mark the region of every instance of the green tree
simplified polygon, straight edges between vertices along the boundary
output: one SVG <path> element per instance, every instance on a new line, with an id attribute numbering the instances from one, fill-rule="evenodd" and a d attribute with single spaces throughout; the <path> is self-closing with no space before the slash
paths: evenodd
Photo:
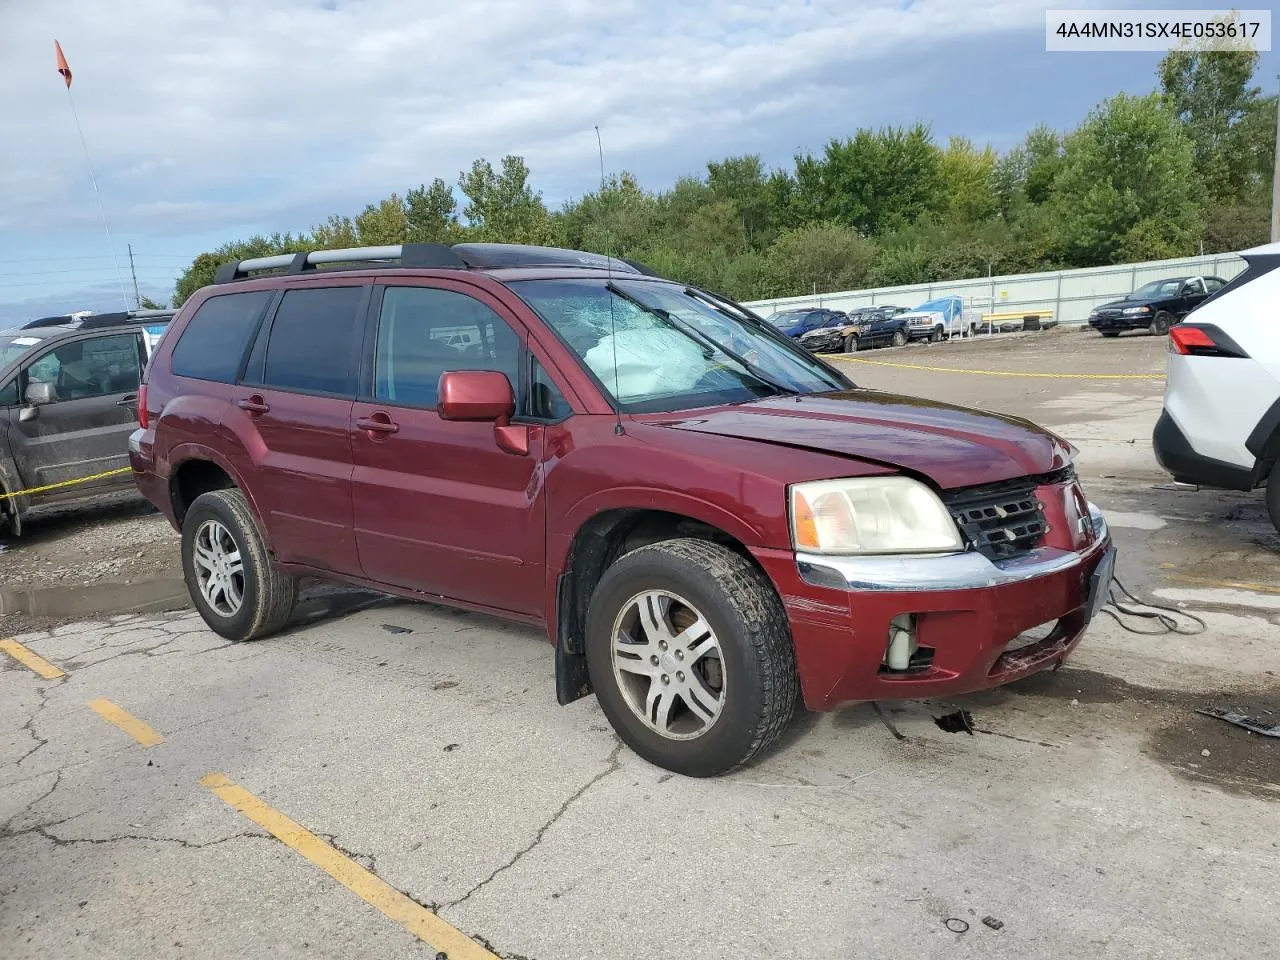
<path id="1" fill-rule="evenodd" d="M 529 170 L 523 158 L 509 155 L 502 158 L 500 173 L 485 159 L 476 160 L 470 170 L 460 173 L 458 185 L 467 199 L 463 214 L 478 239 L 493 242 L 524 243 L 547 243 L 552 237 L 551 221 L 540 194 L 529 185 Z"/>
<path id="2" fill-rule="evenodd" d="M 707 185 L 716 201 L 732 203 L 737 209 L 747 241 L 752 247 L 758 249 L 766 245 L 776 232 L 773 228 L 769 180 L 762 161 L 758 155 L 742 155 L 708 163 Z"/>
<path id="3" fill-rule="evenodd" d="M 798 295 L 814 291 L 825 292 L 859 287 L 866 283 L 877 254 L 876 245 L 853 229 L 841 223 L 829 221 L 810 224 L 781 234 L 767 252 L 768 268 L 778 295 Z"/>
<path id="4" fill-rule="evenodd" d="M 408 229 L 408 220 L 404 202 L 395 192 L 377 204 L 370 204 L 355 219 L 355 226 L 360 246 L 378 246 L 404 243 L 407 239 Z"/>
<path id="5" fill-rule="evenodd" d="M 928 126 L 918 124 L 911 128 L 889 128 L 876 132 L 862 128 L 850 140 L 829 142 L 821 159 L 805 155 L 796 157 L 797 207 L 804 220 L 834 219 L 869 235 L 915 219 L 926 213 L 937 212 L 942 194 L 941 152 L 933 142 Z"/>
<path id="6" fill-rule="evenodd" d="M 162 302 L 154 300 L 146 295 L 141 295 L 139 302 L 139 309 L 146 310 L 160 310 L 169 309 L 170 304 L 167 300 Z"/>
<path id="7" fill-rule="evenodd" d="M 996 214 L 999 204 L 994 188 L 997 155 L 990 146 L 979 152 L 967 138 L 953 136 L 939 159 L 939 174 L 941 194 L 937 204 L 946 217 L 955 222 L 976 224 L 987 220 Z"/>
<path id="8" fill-rule="evenodd" d="M 1238 201 L 1258 194 L 1260 185 L 1270 181 L 1274 157 L 1276 104 L 1274 97 L 1263 97 L 1261 89 L 1252 83 L 1260 58 L 1255 49 L 1213 50 L 1202 44 L 1173 50 L 1160 61 L 1158 73 L 1165 102 L 1181 121 L 1194 146 L 1196 169 L 1212 199 Z"/>
<path id="9" fill-rule="evenodd" d="M 1202 230 L 1201 189 L 1195 170 L 1194 150 L 1176 115 L 1166 107 L 1159 95 L 1136 97 L 1120 94 L 1092 111 L 1083 125 L 1066 138 L 1062 168 L 1054 183 L 1052 205 L 1060 229 L 1058 249 L 1069 264 L 1080 266 L 1179 256 L 1194 252 Z"/>
<path id="10" fill-rule="evenodd" d="M 404 202 L 406 221 L 406 239 L 410 242 L 450 243 L 459 237 L 456 199 L 450 186 L 442 179 L 436 177 L 429 186 L 422 185 L 407 192 Z"/>

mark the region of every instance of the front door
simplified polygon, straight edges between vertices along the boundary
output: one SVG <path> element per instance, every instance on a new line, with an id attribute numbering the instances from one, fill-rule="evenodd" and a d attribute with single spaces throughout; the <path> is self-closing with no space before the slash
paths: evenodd
<path id="1" fill-rule="evenodd" d="M 127 332 L 85 336 L 62 344 L 34 357 L 19 375 L 15 387 L 23 399 L 6 410 L 9 447 L 24 487 L 35 488 L 100 477 L 34 495 L 31 502 L 82 496 L 129 483 L 129 475 L 112 473 L 128 466 L 127 438 L 136 426 L 135 405 L 140 379 L 144 345 L 138 333 Z M 51 389 L 51 401 L 34 407 L 23 401 L 31 383 L 44 383 Z"/>
<path id="2" fill-rule="evenodd" d="M 1208 293 L 1203 278 L 1193 278 L 1184 284 L 1181 294 L 1181 303 L 1178 310 L 1179 318 L 1184 316 L 1207 299 Z"/>
<path id="3" fill-rule="evenodd" d="M 352 461 L 349 426 L 369 287 L 358 281 L 334 281 L 334 285 L 286 290 L 274 314 L 262 326 L 226 421 L 246 442 L 254 467 L 251 472 L 253 491 L 277 557 L 284 562 L 299 563 L 354 576 L 360 572 L 353 531 L 351 492 Z"/>
<path id="4" fill-rule="evenodd" d="M 496 446 L 493 423 L 443 422 L 435 412 L 437 384 L 442 373 L 452 370 L 494 370 L 504 373 L 517 391 L 522 389 L 521 365 L 525 350 L 517 322 L 506 307 L 489 294 L 463 282 L 438 280 L 431 286 L 387 286 L 380 297 L 370 390 L 357 401 L 352 412 L 353 492 L 356 539 L 365 576 L 382 583 L 528 616 L 539 617 L 544 604 L 545 514 L 541 469 L 543 427 L 531 425 L 527 455 L 510 454 Z"/>

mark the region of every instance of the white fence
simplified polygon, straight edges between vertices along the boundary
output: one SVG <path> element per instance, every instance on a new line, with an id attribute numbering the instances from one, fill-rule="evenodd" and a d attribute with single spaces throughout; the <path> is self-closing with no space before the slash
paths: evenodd
<path id="1" fill-rule="evenodd" d="M 941 296 L 962 296 L 969 314 L 1014 314 L 1052 311 L 1053 318 L 1062 323 L 1083 323 L 1094 306 L 1109 300 L 1120 298 L 1148 282 L 1164 278 L 1192 275 L 1218 276 L 1228 281 L 1244 270 L 1245 262 L 1234 253 L 1212 255 L 1103 267 L 966 279 L 757 301 L 746 305 L 765 316 L 778 310 L 816 306 L 848 311 L 858 307 L 888 304 L 912 307 Z"/>

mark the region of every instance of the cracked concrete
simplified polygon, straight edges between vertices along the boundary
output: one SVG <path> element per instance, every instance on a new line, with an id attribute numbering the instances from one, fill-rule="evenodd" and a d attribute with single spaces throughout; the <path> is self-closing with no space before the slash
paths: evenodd
<path id="1" fill-rule="evenodd" d="M 619 740 L 608 758 L 606 767 L 594 776 L 565 800 L 551 817 L 538 829 L 530 843 L 516 852 L 513 857 L 497 868 L 486 878 L 471 888 L 462 896 L 441 906 L 441 910 L 459 907 L 485 888 L 500 875 L 513 868 L 539 845 L 548 831 L 568 812 L 569 808 L 593 787 L 605 778 L 616 772 L 620 768 L 619 755 L 625 746 Z"/>

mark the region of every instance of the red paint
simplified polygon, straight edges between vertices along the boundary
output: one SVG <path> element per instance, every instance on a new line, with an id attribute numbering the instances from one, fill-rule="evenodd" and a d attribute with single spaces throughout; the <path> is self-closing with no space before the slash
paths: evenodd
<path id="1" fill-rule="evenodd" d="M 623 417 L 621 434 L 610 403 L 575 357 L 501 281 L 546 276 L 605 276 L 598 271 L 565 269 L 474 272 L 417 270 L 276 277 L 236 283 L 236 291 L 334 282 L 422 284 L 468 293 L 499 312 L 565 396 L 574 413 L 558 425 L 520 421 L 512 383 L 494 371 L 450 371 L 438 383 L 437 410 L 375 402 L 366 388 L 355 401 L 176 378 L 168 359 L 189 318 L 212 290 L 193 295 L 161 343 L 138 407 L 145 430 L 132 460 L 138 487 L 177 525 L 170 481 L 185 462 L 205 459 L 220 466 L 245 493 L 277 560 L 295 574 L 314 573 L 540 624 L 555 638 L 557 585 L 582 526 L 605 511 L 643 509 L 680 515 L 711 525 L 743 544 L 774 583 L 788 613 L 806 704 L 820 710 L 852 700 L 945 695 L 999 684 L 1061 661 L 1080 639 L 1087 578 L 1101 553 L 1078 522 L 1085 505 L 1074 483 L 1039 488 L 1050 530 L 1044 546 L 1084 556 L 1074 571 L 989 590 L 860 594 L 811 585 L 800 578 L 790 543 L 786 487 L 809 480 L 906 472 L 945 490 L 1052 472 L 1066 463 L 1069 451 L 1054 435 L 1021 420 L 863 390 L 675 413 Z M 921 642 L 938 651 L 930 671 L 901 678 L 880 673 L 890 619 L 901 613 L 916 613 Z M 1059 634 L 1018 654 L 1002 655 L 1004 644 L 1030 626 L 1061 619 Z M 373 350 L 376 309 L 364 341 Z"/>

